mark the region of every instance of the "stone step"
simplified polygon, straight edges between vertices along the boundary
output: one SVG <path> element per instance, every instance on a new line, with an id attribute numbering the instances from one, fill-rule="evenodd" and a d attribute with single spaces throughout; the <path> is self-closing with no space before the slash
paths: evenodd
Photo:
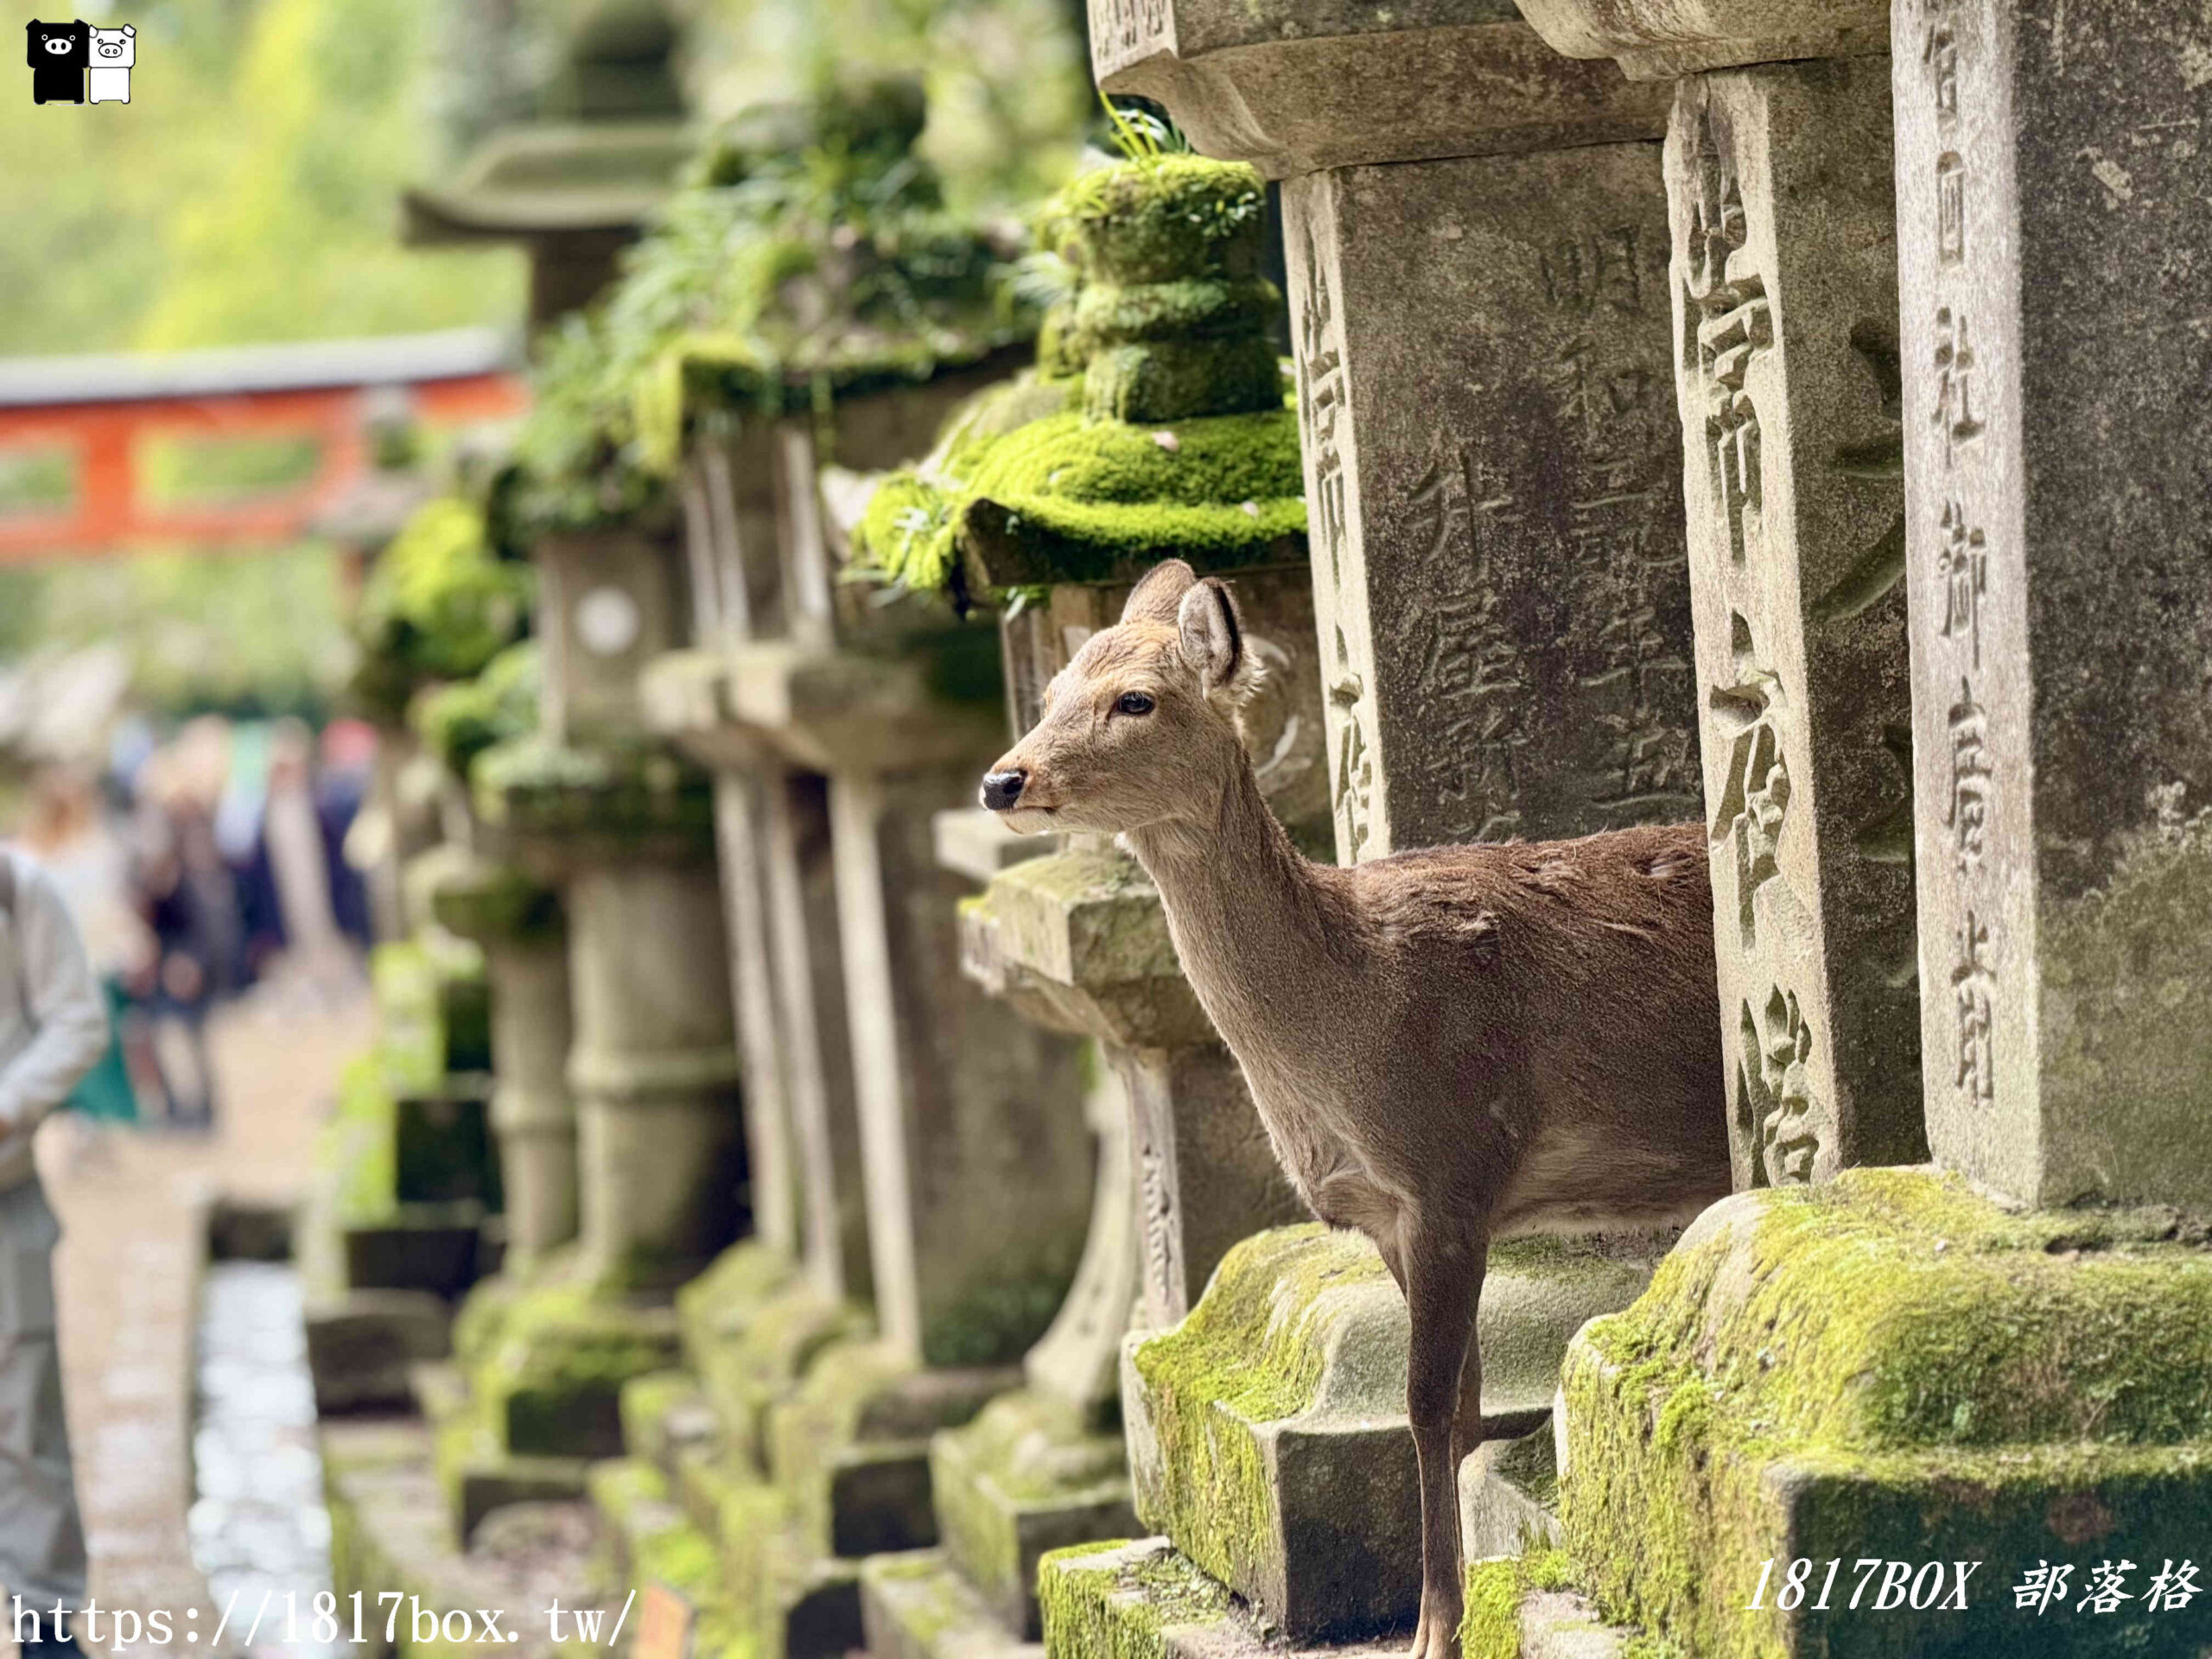
<path id="1" fill-rule="evenodd" d="M 1044 1659 L 1043 1643 L 1020 1640 L 994 1613 L 975 1586 L 938 1549 L 872 1556 L 861 1567 L 861 1601 L 870 1659 Z"/>
<path id="2" fill-rule="evenodd" d="M 622 1385 L 619 1404 L 625 1451 L 631 1456 L 645 1459 L 672 1480 L 677 1477 L 680 1458 L 690 1448 L 712 1446 L 720 1440 L 720 1421 L 695 1376 L 687 1370 L 668 1369 L 631 1378 Z"/>
<path id="3" fill-rule="evenodd" d="M 1307 1224 L 1254 1234 L 1225 1255 L 1198 1308 L 1177 1327 L 1131 1338 L 1122 1354 L 1122 1402 L 1137 1516 L 1296 1641 L 1341 1640 L 1415 1621 L 1420 1597 L 1419 1480 L 1404 1408 L 1408 1326 L 1405 1302 L 1375 1248 L 1363 1237 Z M 1500 1436 L 1527 1434 L 1548 1420 L 1561 1354 L 1586 1320 L 1629 1304 L 1648 1281 L 1659 1241 L 1517 1238 L 1492 1248 L 1480 1306 L 1484 1414 Z"/>
<path id="4" fill-rule="evenodd" d="M 721 1556 L 715 1539 L 696 1526 L 675 1501 L 666 1477 L 653 1465 L 638 1457 L 603 1460 L 592 1465 L 587 1482 L 591 1505 L 598 1513 L 605 1545 L 602 1563 L 613 1580 L 628 1586 L 664 1585 L 687 1603 L 691 1611 L 691 1659 L 747 1659 L 753 1650 L 752 1635 L 725 1590 Z"/>
<path id="5" fill-rule="evenodd" d="M 1287 1639 L 1262 1624 L 1246 1604 L 1195 1566 L 1166 1539 L 1156 1537 L 1073 1548 L 1046 1557 L 1039 1579 L 1046 1653 L 1065 1656 L 1108 1653 L 1118 1659 L 1381 1659 L 1402 1656 L 1408 1644 L 1411 1629 L 1352 1643 L 1318 1643 Z"/>
<path id="6" fill-rule="evenodd" d="M 345 1287 L 356 1290 L 419 1290 L 450 1299 L 460 1295 L 487 1271 L 482 1237 L 485 1212 L 480 1202 L 469 1201 L 402 1205 L 389 1217 L 374 1223 L 347 1225 L 341 1231 Z"/>
<path id="7" fill-rule="evenodd" d="M 442 1360 L 450 1351 L 452 1311 L 442 1297 L 421 1290 L 354 1290 L 308 1307 L 305 1318 L 308 1357 L 319 1414 L 404 1408 L 410 1400 L 410 1370 L 419 1362 Z"/>
<path id="8" fill-rule="evenodd" d="M 473 1637 L 483 1633 L 475 1610 L 499 1610 L 504 1652 L 518 1659 L 556 1659 L 565 1644 L 555 1642 L 549 1611 L 557 1603 L 563 1612 L 562 1637 L 573 1639 L 570 1616 L 578 1609 L 602 1609 L 610 1627 L 622 1599 L 596 1572 L 597 1527 L 589 1506 L 576 1501 L 513 1505 L 481 1529 L 466 1554 L 454 1547 L 445 1520 L 445 1498 L 434 1467 L 430 1429 L 419 1421 L 384 1419 L 327 1422 L 321 1428 L 327 1501 L 332 1512 L 334 1580 L 344 1622 L 341 1646 L 359 1659 L 380 1659 L 402 1652 L 474 1651 L 470 1640 L 449 1642 L 467 1614 Z M 377 1599 L 389 1591 L 404 1597 L 392 1640 L 385 1635 L 393 1604 Z M 362 1598 L 361 1641 L 354 1643 L 350 1598 L 358 1591 Z"/>
<path id="9" fill-rule="evenodd" d="M 432 1358 L 411 1365 L 408 1370 L 409 1395 L 416 1410 L 434 1430 L 466 1413 L 470 1407 L 467 1379 L 460 1365 L 448 1359 Z"/>
<path id="10" fill-rule="evenodd" d="M 1471 1561 L 1466 1573 L 1461 1659 L 1619 1659 L 1641 1632 L 1605 1624 L 1590 1601 L 1570 1580 L 1571 1560 L 1555 1546 L 1536 1545 L 1514 1555 Z M 1672 1655 L 1681 1650 L 1662 1643 L 1656 1651 Z"/>
<path id="11" fill-rule="evenodd" d="M 1621 1659 L 1637 1632 L 1605 1624 L 1586 1599 L 1571 1591 L 1536 1592 L 1524 1596 L 1518 1611 L 1520 1647 L 1516 1655 L 1464 1654 L 1462 1659 Z"/>
<path id="12" fill-rule="evenodd" d="M 1463 1461 L 1459 1475 L 1461 1535 L 1464 1556 L 1470 1561 L 1522 1554 L 1533 1548 L 1558 1548 L 1562 1539 L 1556 1512 L 1557 1476 L 1554 1430 L 1549 1421 L 1516 1440 L 1501 1438 L 1487 1441 Z"/>
<path id="13" fill-rule="evenodd" d="M 1053 1393 L 1027 1388 L 1001 1395 L 966 1426 L 934 1434 L 929 1448 L 931 1499 L 944 1548 L 952 1567 L 995 1619 L 1014 1635 L 1034 1640 L 1041 1631 L 1034 1588 L 1038 1562 L 1049 1551 L 1095 1540 L 1126 1537 L 1140 1529 L 1134 1510 L 1122 1437 L 1096 1432 L 1084 1413 Z"/>

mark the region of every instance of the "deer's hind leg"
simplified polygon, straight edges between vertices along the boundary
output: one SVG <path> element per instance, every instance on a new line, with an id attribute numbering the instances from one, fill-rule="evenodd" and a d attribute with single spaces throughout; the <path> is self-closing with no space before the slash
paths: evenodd
<path id="1" fill-rule="evenodd" d="M 1482 1243 L 1457 1230 L 1440 1236 L 1426 1235 L 1415 1223 L 1403 1229 L 1402 1244 L 1411 1329 L 1408 1404 L 1419 1465 L 1421 1510 L 1422 1579 L 1421 1615 L 1411 1659 L 1455 1659 L 1464 1603 L 1457 1485 L 1459 1440 L 1457 1430 L 1464 1377 L 1471 1366 L 1479 1376 L 1479 1358 L 1474 1356 L 1475 1314 L 1486 1259 Z"/>

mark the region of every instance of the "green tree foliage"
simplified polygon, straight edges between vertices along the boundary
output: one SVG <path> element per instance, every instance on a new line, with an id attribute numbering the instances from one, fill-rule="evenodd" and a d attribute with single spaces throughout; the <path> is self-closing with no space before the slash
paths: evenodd
<path id="1" fill-rule="evenodd" d="M 393 234 L 397 191 L 425 170 L 427 136 L 413 101 L 424 9 L 389 0 L 118 0 L 99 21 L 133 23 L 139 40 L 130 105 L 34 106 L 20 82 L 0 102 L 0 354 L 156 348 L 401 332 L 514 319 L 522 306 L 522 258 L 510 252 L 416 252 L 400 248 Z M 5 0 L 5 29 L 15 41 L 40 7 L 32 0 Z"/>

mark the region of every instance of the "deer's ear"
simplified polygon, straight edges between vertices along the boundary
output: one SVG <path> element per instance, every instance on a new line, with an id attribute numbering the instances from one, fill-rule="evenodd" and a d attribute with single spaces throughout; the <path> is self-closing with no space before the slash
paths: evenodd
<path id="1" fill-rule="evenodd" d="M 1121 623 L 1144 622 L 1171 624 L 1177 620 L 1179 606 L 1197 579 L 1190 566 L 1181 560 L 1168 560 L 1154 567 L 1137 585 L 1127 600 Z"/>
<path id="2" fill-rule="evenodd" d="M 1248 648 L 1236 601 L 1227 588 L 1217 580 L 1209 578 L 1196 582 L 1180 598 L 1177 617 L 1181 655 L 1199 674 L 1203 690 L 1210 696 L 1225 691 L 1240 704 L 1256 682 L 1256 670 Z"/>

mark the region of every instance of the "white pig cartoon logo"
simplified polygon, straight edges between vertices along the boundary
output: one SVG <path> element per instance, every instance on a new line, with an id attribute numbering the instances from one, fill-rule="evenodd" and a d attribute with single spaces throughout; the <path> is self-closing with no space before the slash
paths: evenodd
<path id="1" fill-rule="evenodd" d="M 135 61 L 135 29 L 127 23 L 117 29 L 91 27 L 91 65 L 88 75 L 89 102 L 95 104 L 108 101 L 130 102 L 130 72 Z"/>

